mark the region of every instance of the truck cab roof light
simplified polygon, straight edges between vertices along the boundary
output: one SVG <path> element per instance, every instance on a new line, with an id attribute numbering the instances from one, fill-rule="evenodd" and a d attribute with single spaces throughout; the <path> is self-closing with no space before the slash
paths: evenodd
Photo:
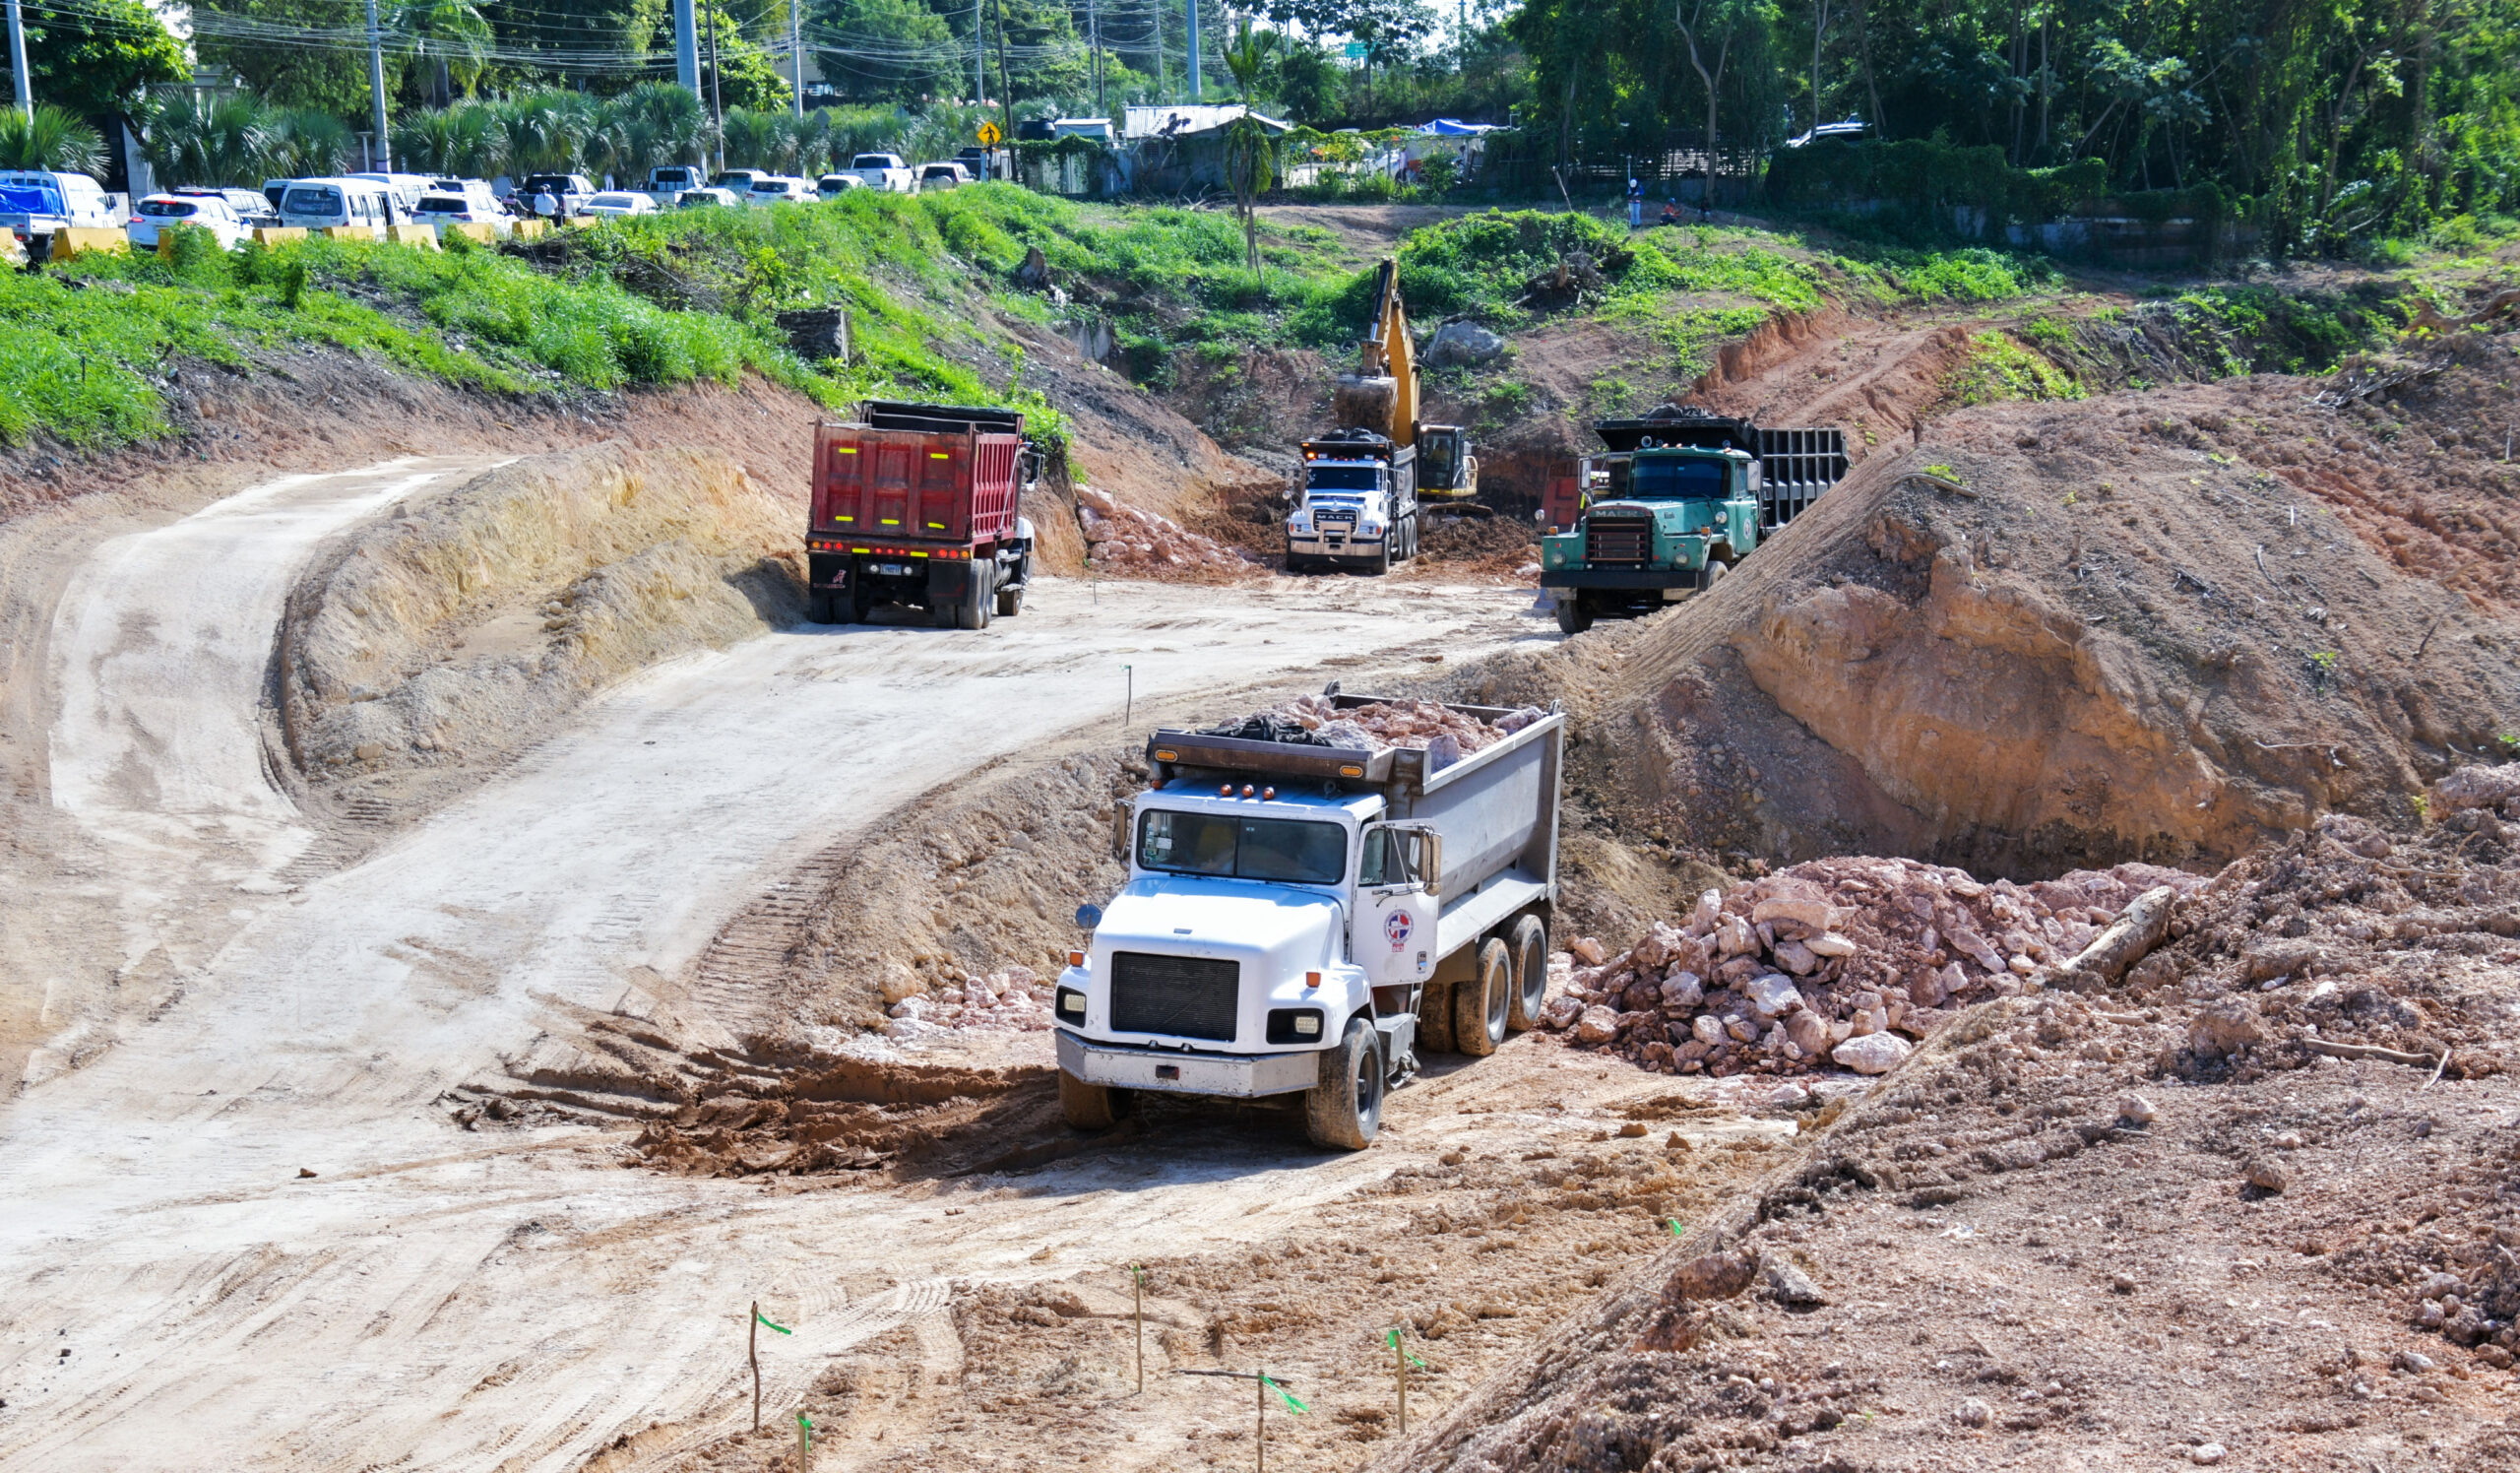
<path id="1" fill-rule="evenodd" d="M 1241 796 L 1247 799 L 1253 796 L 1255 792 L 1255 785 L 1246 782 L 1241 789 Z"/>
<path id="2" fill-rule="evenodd" d="M 1220 797 L 1224 797 L 1228 798 L 1232 796 L 1232 786 L 1229 782 L 1221 786 L 1220 791 Z"/>
<path id="3" fill-rule="evenodd" d="M 1276 793 L 1274 786 L 1263 788 L 1260 796 L 1265 801 L 1274 800 Z"/>

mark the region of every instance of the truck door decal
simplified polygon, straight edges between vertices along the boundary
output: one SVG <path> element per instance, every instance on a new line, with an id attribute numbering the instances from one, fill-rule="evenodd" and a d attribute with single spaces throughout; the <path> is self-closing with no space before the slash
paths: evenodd
<path id="1" fill-rule="evenodd" d="M 1395 953 L 1403 949 L 1414 928 L 1414 919 L 1407 910 L 1394 910 L 1387 915 L 1384 925 L 1385 933 Z"/>

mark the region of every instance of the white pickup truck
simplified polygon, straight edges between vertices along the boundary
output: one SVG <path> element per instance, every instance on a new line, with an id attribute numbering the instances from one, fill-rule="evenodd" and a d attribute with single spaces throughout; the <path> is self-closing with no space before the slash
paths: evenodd
<path id="1" fill-rule="evenodd" d="M 888 153 L 865 153 L 854 156 L 847 172 L 855 175 L 867 187 L 893 192 L 909 194 L 915 191 L 915 172 L 900 155 Z"/>
<path id="2" fill-rule="evenodd" d="M 1537 1019 L 1545 994 L 1565 718 L 1559 712 L 1452 706 L 1508 734 L 1466 757 L 1440 737 L 1435 752 L 1162 730 L 1149 742 L 1153 784 L 1132 804 L 1129 881 L 1107 907 L 1079 909 L 1093 938 L 1057 980 L 1053 1002 L 1062 1106 L 1071 1125 L 1091 1129 L 1113 1124 L 1139 1090 L 1248 1098 L 1302 1095 L 1308 1136 L 1323 1147 L 1360 1149 L 1375 1138 L 1384 1092 L 1416 1071 L 1420 1048 L 1483 1057 Z M 1375 698 L 1338 695 L 1333 704 L 1348 711 Z"/>
<path id="3" fill-rule="evenodd" d="M 47 256 L 54 232 L 64 227 L 122 228 L 129 214 L 124 196 L 107 192 L 94 180 L 83 174 L 26 170 L 0 170 L 0 228 L 7 228 L 35 260 Z"/>

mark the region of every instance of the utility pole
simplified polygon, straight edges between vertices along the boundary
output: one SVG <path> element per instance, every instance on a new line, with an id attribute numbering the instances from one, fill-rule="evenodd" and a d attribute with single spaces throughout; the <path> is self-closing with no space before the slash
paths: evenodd
<path id="1" fill-rule="evenodd" d="M 711 104 L 718 144 L 717 155 L 717 168 L 722 173 L 725 166 L 723 134 L 723 114 L 718 26 L 718 8 L 714 1 L 709 8 L 709 56 Z"/>
<path id="2" fill-rule="evenodd" d="M 1089 0 L 1089 34 L 1098 103 L 1098 113 L 1106 116 L 1108 112 L 1102 53 L 1099 31 L 1099 0 Z"/>
<path id="3" fill-rule="evenodd" d="M 1186 32 L 1187 82 L 1191 102 L 1198 102 L 1202 95 L 1200 41 L 1198 0 L 1185 0 L 1186 14 Z"/>
<path id="4" fill-rule="evenodd" d="M 802 89 L 802 55 L 800 25 L 801 0 L 789 0 L 791 56 L 794 85 L 794 97 L 795 115 L 800 119 L 806 114 Z"/>
<path id="5" fill-rule="evenodd" d="M 375 0 L 368 0 L 366 5 L 372 96 L 372 120 L 377 143 L 375 163 L 379 172 L 392 172 L 391 147 L 388 135 L 381 49 L 381 32 Z M 18 0 L 11 0 L 13 39 L 20 47 L 21 76 L 25 76 L 22 42 L 17 33 Z"/>
<path id="6" fill-rule="evenodd" d="M 697 97 L 700 90 L 697 31 L 694 0 L 672 0 L 672 17 L 678 84 Z"/>
<path id="7" fill-rule="evenodd" d="M 8 27 L 14 73 L 15 99 L 19 109 L 29 123 L 32 121 L 33 100 L 30 67 L 23 27 L 20 0 L 7 0 Z"/>
<path id="8" fill-rule="evenodd" d="M 974 102 L 984 106 L 986 102 L 985 68 L 985 35 L 983 14 L 983 0 L 974 0 L 974 30 L 975 65 L 974 80 L 975 84 Z"/>
<path id="9" fill-rule="evenodd" d="M 1002 0 L 991 0 L 991 7 L 996 23 L 998 45 L 998 71 L 1001 96 L 999 99 L 1001 109 L 1004 140 L 1011 159 L 1015 143 L 1015 126 L 1012 114 L 1012 92 L 1007 60 L 1007 38 Z"/>

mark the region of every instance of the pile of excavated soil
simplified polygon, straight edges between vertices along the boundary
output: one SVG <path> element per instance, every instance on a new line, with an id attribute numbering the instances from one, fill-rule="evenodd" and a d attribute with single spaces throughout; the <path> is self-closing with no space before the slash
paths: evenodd
<path id="1" fill-rule="evenodd" d="M 539 456 L 492 471 L 346 537 L 294 591 L 280 638 L 282 727 L 298 771 L 346 795 L 406 797 L 432 786 L 425 777 L 488 764 L 529 741 L 590 694 L 625 674 L 690 649 L 729 644 L 796 618 L 802 602 L 795 532 L 800 498 L 768 490 L 728 459 L 704 451 L 644 451 L 619 443 Z"/>
<path id="2" fill-rule="evenodd" d="M 1642 632 L 1596 631 L 1493 675 L 1501 688 L 1564 696 L 1595 737 L 1577 748 L 1574 785 L 1598 794 L 1627 828 L 1667 833 L 1699 850 L 1787 862 L 1848 852 L 1903 853 L 2023 878 L 2125 861 L 2213 864 L 2332 810 L 2404 819 L 2422 787 L 2520 724 L 2512 634 L 2495 610 L 2407 563 L 2363 505 L 2332 503 L 2313 464 L 2354 431 L 2355 414 L 2316 403 L 2320 381 L 2263 377 L 2067 404 L 1987 406 L 1929 422 L 1922 448 L 1875 454 L 1711 593 L 1650 619 Z M 2371 402 L 2444 483 L 2491 482 L 2499 473 L 2469 419 L 2473 397 L 2501 392 L 2508 340 L 2471 333 L 2445 349 L 2447 367 Z M 2435 535 L 2456 545 L 2488 545 L 2446 520 Z"/>
<path id="3" fill-rule="evenodd" d="M 2173 908 L 2170 943 L 2108 992 L 2001 997 L 1964 1012 L 1752 1192 L 1726 1203 L 1649 1269 L 1563 1325 L 1375 1469 L 1959 1468 L 2127 1459 L 2245 1466 L 2489 1466 L 2520 1456 L 2510 1420 L 2520 1291 L 2520 1018 L 2511 1000 L 2520 827 L 2477 807 L 2416 837 L 2394 837 L 2347 816 L 2236 864 Z"/>
<path id="4" fill-rule="evenodd" d="M 1842 859 L 1813 862 L 1723 891 L 1708 890 L 1683 925 L 1659 924 L 1623 957 L 1607 958 L 1588 939 L 1575 943 L 1586 965 L 1544 1013 L 1544 1027 L 1571 1031 L 1577 1044 L 1615 1052 L 1651 1069 L 1675 1073 L 1798 1072 L 1837 1066 L 1867 1074 L 1886 1073 L 1912 1052 L 1907 1038 L 1922 1040 L 1971 1002 L 2021 992 L 2027 981 L 2081 955 L 2149 887 L 2193 890 L 2205 884 L 2199 876 L 2140 864 L 2073 874 L 2024 887 L 2002 879 L 1984 885 L 1961 871 L 1905 861 Z"/>
<path id="5" fill-rule="evenodd" d="M 1257 560 L 1152 512 L 1115 501 L 1112 497 L 1088 487 L 1076 490 L 1077 514 L 1087 547 L 1087 567 L 1096 574 L 1142 577 L 1180 582 L 1237 581 L 1263 572 Z"/>

